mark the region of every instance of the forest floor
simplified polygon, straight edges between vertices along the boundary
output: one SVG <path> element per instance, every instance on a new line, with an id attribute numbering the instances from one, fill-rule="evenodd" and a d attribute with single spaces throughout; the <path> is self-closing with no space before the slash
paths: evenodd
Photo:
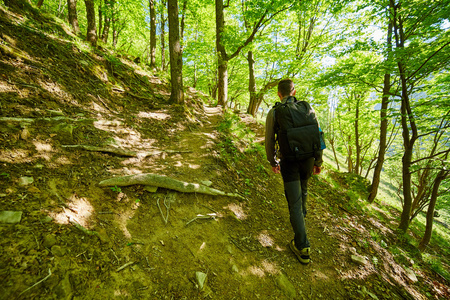
<path id="1" fill-rule="evenodd" d="M 311 179 L 306 223 L 312 247 L 312 263 L 302 266 L 287 245 L 293 237 L 280 176 L 272 173 L 261 150 L 265 128 L 248 115 L 240 114 L 235 118 L 223 113 L 219 107 L 208 106 L 208 97 L 192 89 L 186 90 L 186 106 L 169 105 L 169 84 L 128 60 L 115 56 L 106 49 L 91 49 L 73 36 L 62 22 L 31 9 L 24 11 L 7 10 L 0 5 L 0 215 L 10 212 L 21 220 L 4 219 L 0 226 L 0 299 L 435 299 L 448 299 L 450 293 L 447 281 L 422 263 L 421 255 L 404 237 L 396 232 L 398 212 L 379 202 L 369 205 L 363 201 L 368 183 L 358 176 L 336 172 L 327 163 L 322 174 Z M 99 182 L 113 177 L 144 173 L 158 174 L 186 182 L 200 183 L 225 192 L 239 194 L 239 197 L 177 192 L 170 189 L 159 188 L 155 191 L 144 185 L 100 187 Z M 233 127 L 244 128 L 245 138 L 239 137 Z M 431 251 L 437 256 L 441 253 L 436 245 Z"/>

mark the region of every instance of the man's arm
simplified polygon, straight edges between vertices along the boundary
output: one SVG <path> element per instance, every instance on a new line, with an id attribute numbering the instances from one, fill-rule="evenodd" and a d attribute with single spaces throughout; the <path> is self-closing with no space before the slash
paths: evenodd
<path id="1" fill-rule="evenodd" d="M 266 120 L 265 141 L 265 147 L 267 159 L 273 168 L 278 166 L 278 164 L 275 159 L 275 143 L 274 118 L 274 109 L 272 108 L 268 113 Z"/>

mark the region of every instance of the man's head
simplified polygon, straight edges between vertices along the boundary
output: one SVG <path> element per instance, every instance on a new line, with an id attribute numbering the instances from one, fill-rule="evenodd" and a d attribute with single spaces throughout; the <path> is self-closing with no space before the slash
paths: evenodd
<path id="1" fill-rule="evenodd" d="M 278 84 L 278 96 L 282 99 L 287 96 L 294 96 L 296 92 L 293 81 L 290 79 L 282 79 Z"/>

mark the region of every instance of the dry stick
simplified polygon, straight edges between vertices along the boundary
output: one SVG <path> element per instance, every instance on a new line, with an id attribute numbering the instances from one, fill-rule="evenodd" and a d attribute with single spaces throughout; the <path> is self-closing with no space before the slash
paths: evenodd
<path id="1" fill-rule="evenodd" d="M 213 218 L 217 215 L 213 214 L 210 214 L 212 215 L 206 215 L 208 216 L 203 215 L 199 215 L 194 218 L 186 223 L 185 226 L 189 225 L 189 224 L 198 219 L 215 219 Z"/>
<path id="2" fill-rule="evenodd" d="M 210 210 L 215 213 L 217 213 L 217 211 L 210 207 L 203 204 L 200 205 Z"/>
<path id="3" fill-rule="evenodd" d="M 116 254 L 112 248 L 110 248 L 110 249 L 117 261 L 118 264 L 120 261 L 118 257 L 117 258 Z"/>
<path id="4" fill-rule="evenodd" d="M 49 267 L 49 273 L 46 277 L 41 280 L 37 282 L 33 285 L 28 288 L 19 294 L 19 296 L 21 295 L 35 286 L 41 283 L 46 280 L 52 275 L 51 270 Z"/>
<path id="5" fill-rule="evenodd" d="M 132 261 L 131 261 L 127 263 L 117 269 L 116 268 L 116 272 L 118 272 L 131 265 L 135 263 Z"/>
<path id="6" fill-rule="evenodd" d="M 168 205 L 167 206 L 166 201 L 167 197 L 165 197 L 164 200 L 164 205 L 166 208 L 166 217 L 164 217 L 164 215 L 159 203 L 159 197 L 157 200 L 157 205 L 164 221 L 165 223 L 166 224 L 167 224 L 169 215 L 170 204 L 170 200 Z"/>

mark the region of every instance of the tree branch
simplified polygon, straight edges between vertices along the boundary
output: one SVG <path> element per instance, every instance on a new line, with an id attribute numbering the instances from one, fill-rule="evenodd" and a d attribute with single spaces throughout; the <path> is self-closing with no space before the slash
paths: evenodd
<path id="1" fill-rule="evenodd" d="M 274 13 L 269 17 L 265 19 L 268 13 L 268 9 L 266 9 L 266 10 L 259 20 L 255 25 L 250 35 L 244 43 L 239 46 L 233 54 L 229 55 L 227 55 L 227 60 L 231 60 L 232 59 L 238 55 L 242 49 L 252 42 L 255 36 L 259 29 L 272 19 L 278 14 L 292 7 L 294 5 L 292 4 Z"/>
<path id="2" fill-rule="evenodd" d="M 450 153 L 450 149 L 449 149 L 442 151 L 438 153 L 431 155 L 427 157 L 421 158 L 411 162 L 411 165 L 421 161 L 424 160 L 430 159 L 437 156 L 441 155 L 448 154 Z"/>
<path id="3" fill-rule="evenodd" d="M 442 46 L 435 52 L 426 60 L 425 61 L 421 66 L 406 79 L 408 81 L 422 68 L 427 64 L 430 59 L 443 49 L 450 44 L 450 41 L 447 42 L 447 43 Z"/>

